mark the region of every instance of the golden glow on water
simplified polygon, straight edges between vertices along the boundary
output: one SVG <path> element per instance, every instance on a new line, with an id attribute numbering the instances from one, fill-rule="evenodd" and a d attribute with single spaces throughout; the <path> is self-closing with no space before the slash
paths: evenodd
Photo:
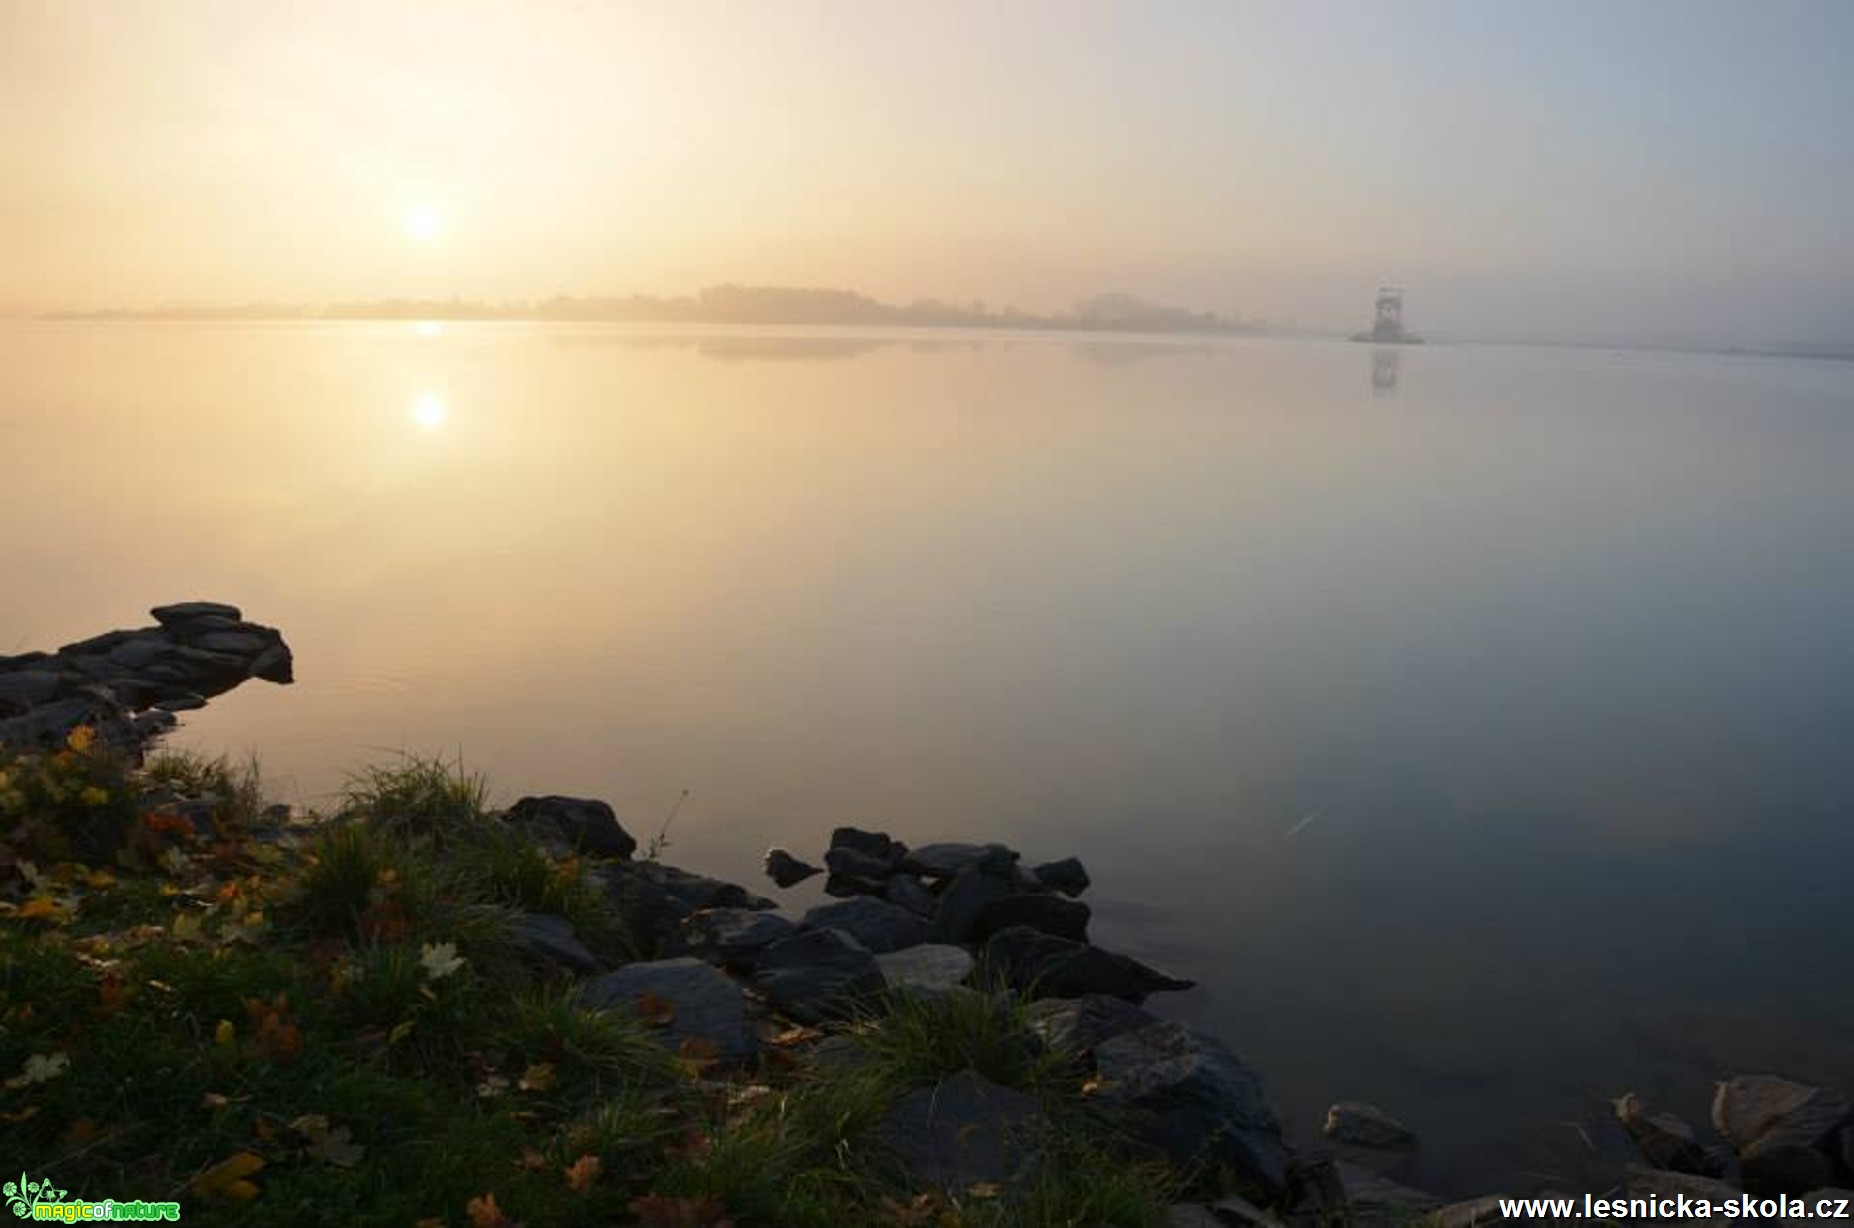
<path id="1" fill-rule="evenodd" d="M 441 321 L 431 320 L 418 321 L 415 327 L 416 334 L 422 337 L 435 337 L 443 335 L 444 326 Z"/>
<path id="2" fill-rule="evenodd" d="M 402 217 L 402 224 L 408 235 L 421 244 L 433 243 L 443 236 L 446 228 L 446 220 L 442 211 L 435 204 L 423 203 L 407 208 Z"/>
<path id="3" fill-rule="evenodd" d="M 443 397 L 435 391 L 427 390 L 415 396 L 412 408 L 412 416 L 419 425 L 430 432 L 442 428 L 448 417 L 448 407 Z"/>

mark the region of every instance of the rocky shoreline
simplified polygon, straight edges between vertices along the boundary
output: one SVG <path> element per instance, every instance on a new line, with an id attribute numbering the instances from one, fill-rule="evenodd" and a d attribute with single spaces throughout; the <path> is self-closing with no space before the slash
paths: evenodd
<path id="1" fill-rule="evenodd" d="M 1090 941 L 1089 872 L 1075 857 L 1033 863 L 1003 843 L 903 843 L 885 832 L 838 827 L 815 865 L 782 848 L 765 853 L 766 875 L 781 890 L 820 875 L 829 901 L 792 920 L 769 897 L 647 857 L 603 800 L 533 795 L 489 816 L 558 862 L 582 861 L 647 958 L 600 959 L 563 915 L 524 913 L 515 936 L 527 957 L 574 990 L 584 1009 L 631 1012 L 676 1053 L 696 1053 L 725 1072 L 762 1059 L 773 1034 L 810 1063 L 844 1068 L 865 1060 L 852 1025 L 874 1000 L 894 995 L 1022 1010 L 1039 1044 L 1086 1064 L 1089 1096 L 1134 1142 L 1165 1162 L 1192 1196 L 1169 1209 L 1172 1225 L 1432 1222 L 1452 1226 L 1503 1222 L 1497 1195 L 1449 1202 L 1393 1179 L 1420 1145 L 1416 1133 L 1376 1106 L 1351 1101 L 1331 1106 L 1319 1147 L 1290 1147 L 1257 1077 L 1223 1041 L 1145 1010 L 1151 995 L 1188 990 L 1193 984 Z M 54 748 L 83 728 L 136 759 L 186 711 L 253 678 L 290 683 L 292 655 L 277 630 L 249 622 L 231 605 L 196 601 L 154 609 L 155 627 L 107 633 L 51 652 L 0 658 L 0 747 Z M 1699 1200 L 1720 1208 L 1747 1199 L 1841 1199 L 1854 1181 L 1854 1106 L 1845 1094 L 1768 1075 L 1742 1075 L 1720 1082 L 1712 1107 L 1713 1138 L 1627 1094 L 1616 1101 L 1616 1120 L 1641 1153 L 1619 1189 L 1552 1191 L 1545 1196 Z M 916 1184 L 952 1192 L 1009 1189 L 1035 1171 L 1050 1126 L 1033 1098 L 968 1069 L 894 1102 L 874 1130 Z"/>

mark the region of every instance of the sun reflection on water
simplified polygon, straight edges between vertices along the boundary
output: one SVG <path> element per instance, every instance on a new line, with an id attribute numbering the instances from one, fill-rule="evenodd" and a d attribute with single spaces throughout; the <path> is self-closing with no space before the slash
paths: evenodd
<path id="1" fill-rule="evenodd" d="M 448 414 L 448 408 L 443 398 L 434 391 L 427 390 L 420 393 L 414 399 L 411 412 L 414 419 L 419 425 L 427 430 L 435 430 L 443 426 Z"/>

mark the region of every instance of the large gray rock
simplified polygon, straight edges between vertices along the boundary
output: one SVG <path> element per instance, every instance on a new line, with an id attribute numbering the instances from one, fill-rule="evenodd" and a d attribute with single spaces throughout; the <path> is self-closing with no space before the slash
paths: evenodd
<path id="1" fill-rule="evenodd" d="M 904 909 L 880 899 L 869 897 L 859 897 L 814 907 L 804 915 L 802 928 L 835 928 L 849 934 L 872 953 L 892 952 L 921 943 L 926 939 L 928 927 L 925 921 Z"/>
<path id="2" fill-rule="evenodd" d="M 1091 884 L 1090 877 L 1080 861 L 1073 856 L 1060 860 L 1036 865 L 1031 872 L 1037 881 L 1046 889 L 1058 891 L 1070 897 L 1080 896 Z"/>
<path id="3" fill-rule="evenodd" d="M 1000 872 L 981 864 L 971 864 L 957 872 L 939 895 L 930 935 L 934 941 L 963 944 L 977 940 L 979 920 L 987 905 L 1016 892 L 1007 871 Z"/>
<path id="4" fill-rule="evenodd" d="M 850 826 L 839 826 L 832 831 L 829 846 L 830 851 L 850 850 L 886 867 L 888 872 L 893 872 L 907 853 L 906 846 L 894 840 L 885 833 L 867 831 Z"/>
<path id="5" fill-rule="evenodd" d="M 1653 1167 L 1706 1176 L 1718 1177 L 1723 1169 L 1699 1143 L 1693 1130 L 1684 1120 L 1673 1114 L 1651 1112 L 1641 1098 L 1633 1093 L 1626 1093 L 1614 1102 L 1615 1116 L 1634 1142 L 1643 1159 Z"/>
<path id="6" fill-rule="evenodd" d="M 651 861 L 611 862 L 607 892 L 633 934 L 654 946 L 672 942 L 686 918 L 699 910 L 718 908 L 769 910 L 777 906 L 771 901 L 748 892 L 739 885 L 702 876 Z"/>
<path id="7" fill-rule="evenodd" d="M 871 1136 L 895 1155 L 906 1173 L 910 1187 L 933 1186 L 960 1195 L 981 1184 L 1009 1185 L 1032 1175 L 1048 1125 L 1035 1099 L 966 1070 L 940 1082 L 936 1087 L 918 1089 L 902 1097 L 876 1124 Z"/>
<path id="8" fill-rule="evenodd" d="M 987 969 L 1006 984 L 1033 996 L 1073 997 L 1101 992 L 1137 1004 L 1154 992 L 1190 989 L 1195 982 L 1169 976 L 1125 956 L 1021 926 L 994 933 L 985 948 Z"/>
<path id="9" fill-rule="evenodd" d="M 611 807 L 601 800 L 547 795 L 520 798 L 507 812 L 506 819 L 516 824 L 550 827 L 559 833 L 572 848 L 595 856 L 622 859 L 630 859 L 638 843 L 619 823 Z"/>
<path id="10" fill-rule="evenodd" d="M 1717 1179 L 1659 1169 L 1639 1164 L 1629 1164 L 1626 1169 L 1625 1187 L 1628 1196 L 1677 1200 L 1683 1197 L 1690 1200 L 1706 1202 L 1717 1210 L 1729 1203 L 1742 1205 L 1743 1193 L 1735 1186 Z"/>
<path id="11" fill-rule="evenodd" d="M 1055 895 L 1019 893 L 988 900 L 980 907 L 973 929 L 973 939 L 983 939 L 1000 930 L 1021 926 L 1080 942 L 1086 942 L 1091 911 L 1085 903 Z"/>
<path id="12" fill-rule="evenodd" d="M 868 891 L 878 891 L 882 881 L 897 871 L 897 860 L 875 857 L 856 848 L 844 847 L 829 849 L 824 856 L 825 866 L 834 878 L 852 880 Z"/>
<path id="13" fill-rule="evenodd" d="M 732 979 L 701 960 L 686 957 L 627 965 L 587 983 L 581 990 L 581 1002 L 589 1008 L 626 1010 L 661 1029 L 662 1038 L 673 1051 L 693 1043 L 713 1045 L 716 1055 L 725 1061 L 741 1060 L 755 1051 L 756 1041 L 743 991 Z"/>
<path id="14" fill-rule="evenodd" d="M 764 949 L 756 962 L 753 984 L 781 1011 L 800 1022 L 813 1024 L 853 1014 L 864 1000 L 882 991 L 887 985 L 874 956 L 851 936 L 835 929 L 805 929 Z"/>
<path id="15" fill-rule="evenodd" d="M 1831 1158 L 1839 1147 L 1841 1129 L 1849 1123 L 1853 1107 L 1847 1097 L 1838 1092 L 1769 1075 L 1735 1076 L 1718 1084 L 1711 1113 L 1714 1126 L 1738 1154 L 1745 1190 L 1755 1194 L 1800 1194 L 1829 1183 L 1833 1177 Z"/>
<path id="16" fill-rule="evenodd" d="M 1176 1023 L 1161 1022 L 1103 1041 L 1094 1048 L 1094 1062 L 1103 1082 L 1100 1094 L 1110 1103 L 1133 1111 L 1136 1133 L 1183 1165 L 1227 1165 L 1263 1204 L 1273 1202 L 1285 1187 L 1287 1155 L 1277 1119 L 1267 1103 L 1259 1080 L 1236 1056 L 1213 1039 Z"/>
<path id="17" fill-rule="evenodd" d="M 1322 1134 L 1336 1142 L 1363 1148 L 1404 1151 L 1416 1149 L 1419 1144 L 1418 1135 L 1407 1126 L 1374 1105 L 1359 1101 L 1342 1101 L 1330 1106 L 1323 1125 Z"/>
<path id="18" fill-rule="evenodd" d="M 522 913 L 514 922 L 511 936 L 516 945 L 563 968 L 580 973 L 591 971 L 597 966 L 597 960 L 579 939 L 573 926 L 566 918 L 551 914 Z"/>
<path id="19" fill-rule="evenodd" d="M 896 989 L 909 989 L 932 994 L 948 992 L 962 985 L 975 967 L 974 957 L 962 947 L 944 944 L 925 943 L 876 955 L 876 961 L 889 987 Z"/>
<path id="20" fill-rule="evenodd" d="M 1028 1024 L 1052 1049 L 1078 1054 L 1090 1051 L 1103 1041 L 1161 1022 L 1157 1017 L 1122 999 L 1103 994 L 1087 994 L 1077 998 L 1045 998 L 1031 1003 L 1025 1008 Z"/>
<path id="21" fill-rule="evenodd" d="M 720 907 L 697 910 L 683 920 L 677 950 L 742 972 L 749 971 L 761 950 L 797 932 L 794 923 L 775 912 L 753 909 Z"/>
<path id="22" fill-rule="evenodd" d="M 914 874 L 898 873 L 884 882 L 882 888 L 882 897 L 924 919 L 931 919 L 937 910 L 939 900 Z"/>

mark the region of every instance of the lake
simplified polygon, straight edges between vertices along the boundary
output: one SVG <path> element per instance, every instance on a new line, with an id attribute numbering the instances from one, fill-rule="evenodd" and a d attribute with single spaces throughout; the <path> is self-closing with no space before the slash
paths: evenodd
<path id="1" fill-rule="evenodd" d="M 602 796 L 646 840 L 686 788 L 667 859 L 770 892 L 757 859 L 773 843 L 815 858 L 838 823 L 882 829 L 905 841 L 997 838 L 1040 860 L 1077 853 L 1094 875 L 1095 938 L 1202 983 L 1151 1005 L 1221 1035 L 1259 1071 L 1292 1134 L 1311 1140 L 1332 1099 L 1374 1100 L 1425 1135 L 1416 1181 L 1454 1192 L 1562 1175 L 1565 1188 L 1617 1142 L 1606 1099 L 1629 1089 L 1701 1121 L 1713 1079 L 1744 1070 L 1854 1083 L 1854 972 L 1848 890 L 1854 833 L 1854 364 L 1652 352 L 1444 345 L 1389 351 L 1331 341 L 478 324 L 0 322 L 0 473 L 15 530 L 0 608 L 0 653 L 50 647 L 145 617 L 158 602 L 216 598 L 282 629 L 297 653 L 296 686 L 249 685 L 186 717 L 180 744 L 260 758 L 277 797 L 327 806 L 348 771 L 399 749 L 463 759 L 505 801 L 531 791 Z"/>

